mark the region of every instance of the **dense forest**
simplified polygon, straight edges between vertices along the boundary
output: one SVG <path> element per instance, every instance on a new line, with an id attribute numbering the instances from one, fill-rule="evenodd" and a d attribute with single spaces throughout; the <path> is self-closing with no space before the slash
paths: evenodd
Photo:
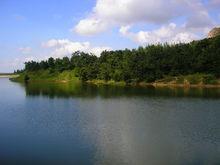
<path id="1" fill-rule="evenodd" d="M 24 73 L 48 70 L 51 74 L 59 72 L 74 70 L 75 76 L 84 81 L 97 79 L 102 80 L 109 80 L 131 82 L 152 82 L 167 76 L 171 76 L 188 75 L 198 73 L 209 74 L 220 78 L 220 36 L 210 39 L 205 39 L 185 44 L 172 44 L 174 45 L 166 44 L 150 45 L 136 49 L 128 50 L 130 49 L 111 51 L 106 51 L 102 52 L 100 57 L 95 56 L 95 55 L 82 52 L 74 52 L 70 58 L 68 57 L 53 59 L 55 58 L 50 58 L 46 61 L 37 62 L 35 61 L 26 62 L 25 65 Z"/>

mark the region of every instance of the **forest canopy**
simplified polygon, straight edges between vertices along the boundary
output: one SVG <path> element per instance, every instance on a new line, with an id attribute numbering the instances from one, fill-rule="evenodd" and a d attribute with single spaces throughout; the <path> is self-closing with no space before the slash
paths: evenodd
<path id="1" fill-rule="evenodd" d="M 100 57 L 95 56 L 95 55 L 82 52 L 74 52 L 71 57 L 67 57 L 54 59 L 52 57 L 45 61 L 38 62 L 34 61 L 25 62 L 25 68 L 23 72 L 28 73 L 43 70 L 49 70 L 49 73 L 61 72 L 70 70 L 74 70 L 77 77 L 84 81 L 97 79 L 109 81 L 108 80 L 131 82 L 152 82 L 158 79 L 160 79 L 166 76 L 173 76 L 186 75 L 198 73 L 210 74 L 216 77 L 220 77 L 220 36 L 210 39 L 205 39 L 185 44 L 177 44 L 173 45 L 165 44 L 151 45 L 130 50 L 128 49 L 123 50 L 107 51 L 102 52 Z"/>

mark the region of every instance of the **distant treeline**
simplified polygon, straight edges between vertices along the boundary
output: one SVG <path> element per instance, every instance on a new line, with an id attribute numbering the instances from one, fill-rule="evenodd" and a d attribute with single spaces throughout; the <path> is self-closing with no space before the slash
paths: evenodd
<path id="1" fill-rule="evenodd" d="M 159 45 L 152 45 L 130 50 L 129 49 L 112 51 L 106 51 L 102 52 L 100 57 L 82 52 L 74 52 L 71 57 L 57 58 L 58 59 L 50 58 L 46 61 L 36 62 L 34 61 L 26 62 L 24 72 L 32 72 L 42 70 L 49 70 L 50 73 L 58 72 L 62 72 L 66 70 L 75 70 L 76 76 L 84 81 L 97 79 L 106 80 L 110 80 L 130 82 L 139 82 L 143 81 L 150 82 L 160 79 L 166 76 L 173 76 L 186 75 L 198 73 L 211 74 L 216 77 L 220 77 L 220 37 L 209 39 L 205 39 L 198 41 L 194 41 L 187 44 L 179 44 L 171 45 L 167 44 Z"/>
<path id="2" fill-rule="evenodd" d="M 0 73 L 0 76 L 9 75 L 13 75 L 15 73 Z"/>

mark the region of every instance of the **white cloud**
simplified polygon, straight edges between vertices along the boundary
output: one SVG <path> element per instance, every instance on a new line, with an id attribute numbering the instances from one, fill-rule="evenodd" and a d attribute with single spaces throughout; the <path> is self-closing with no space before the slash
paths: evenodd
<path id="1" fill-rule="evenodd" d="M 76 32 L 82 35 L 90 35 L 95 34 L 101 32 L 114 25 L 123 25 L 141 22 L 150 23 L 154 23 L 158 24 L 165 23 L 170 20 L 174 17 L 181 14 L 182 6 L 187 4 L 176 0 L 170 0 L 166 1 L 162 0 L 97 0 L 96 5 L 90 15 L 86 18 L 81 20 L 74 28 Z"/>
<path id="2" fill-rule="evenodd" d="M 94 48 L 90 48 L 87 52 L 94 54 L 97 56 L 100 56 L 103 51 L 108 50 L 106 51 L 111 50 L 113 49 L 109 47 L 92 47 Z"/>
<path id="3" fill-rule="evenodd" d="M 88 36 L 99 33 L 105 31 L 105 30 L 108 26 L 108 23 L 99 19 L 91 18 L 87 19 L 81 20 L 73 30 L 74 31 L 75 31 L 79 34 Z"/>
<path id="4" fill-rule="evenodd" d="M 173 23 L 170 23 L 170 24 L 163 26 L 160 28 L 155 30 L 149 31 L 140 31 L 136 33 L 129 31 L 131 27 L 127 26 L 125 27 L 121 27 L 120 32 L 122 35 L 134 41 L 139 44 L 145 45 L 147 44 L 151 44 L 166 43 L 164 42 L 171 43 L 178 43 L 182 42 L 187 43 L 199 37 L 195 35 L 195 34 L 186 30 L 186 28 L 182 27 L 177 27 L 177 25 Z"/>
<path id="5" fill-rule="evenodd" d="M 208 6 L 200 0 L 166 0 L 168 1 L 160 0 L 97 0 L 96 4 L 90 14 L 85 18 L 79 21 L 79 23 L 75 26 L 74 31 L 81 35 L 93 35 L 104 31 L 115 26 L 117 27 L 121 27 L 120 32 L 125 36 L 139 43 L 144 43 L 171 42 L 175 41 L 182 42 L 187 42 L 191 40 L 196 39 L 198 34 L 200 34 L 200 37 L 205 35 L 215 24 L 209 14 Z M 130 32 L 128 32 L 129 26 L 139 24 L 137 23 L 151 24 L 160 26 L 160 28 L 156 30 L 148 31 L 143 30 L 135 34 Z M 174 26 L 171 22 L 181 17 L 187 19 L 180 25 L 178 24 Z M 218 0 L 212 0 L 211 4 L 218 5 L 220 1 Z"/>
<path id="6" fill-rule="evenodd" d="M 106 19 L 111 20 L 122 23 L 130 23 L 142 21 L 145 22 L 150 22 L 157 23 L 166 22 L 172 18 L 180 13 L 175 7 L 182 5 L 183 5 L 183 3 L 176 0 L 166 0 L 168 1 L 160 0 L 97 0 L 96 6 L 93 10 L 94 14 L 104 20 Z"/>
<path id="7" fill-rule="evenodd" d="M 83 51 L 85 52 L 94 54 L 98 56 L 100 55 L 102 51 L 107 50 L 111 50 L 111 48 L 110 47 L 100 46 L 93 46 L 88 42 L 74 42 L 67 39 L 52 39 L 48 41 L 41 44 L 44 49 L 38 51 L 41 53 L 34 52 L 31 47 L 21 47 L 17 50 L 23 54 L 23 56 L 19 56 L 19 58 L 13 58 L 5 60 L 0 61 L 0 72 L 13 72 L 13 70 L 21 69 L 24 68 L 24 63 L 28 61 L 37 61 L 46 60 L 50 57 L 59 58 L 61 58 L 65 56 L 69 56 L 75 51 Z"/>
<path id="8" fill-rule="evenodd" d="M 143 23 L 160 24 L 160 25 L 169 23 L 173 19 L 177 18 L 180 16 L 187 16 L 189 19 L 189 25 L 193 23 L 193 26 L 204 26 L 210 25 L 211 19 L 208 14 L 204 5 L 200 0 L 166 0 L 168 1 L 160 0 L 97 0 L 96 4 L 93 10 L 89 16 L 79 22 L 74 28 L 76 32 L 82 35 L 90 35 L 102 32 L 108 28 L 116 25 L 121 26 L 138 23 Z M 218 2 L 218 0 L 213 0 Z M 218 3 L 214 2 L 212 3 Z"/>
<path id="9" fill-rule="evenodd" d="M 70 55 L 74 52 L 77 51 L 81 51 L 89 53 L 92 53 L 98 56 L 100 55 L 102 51 L 107 50 L 111 50 L 111 48 L 109 47 L 104 46 L 100 47 L 94 47 L 88 42 L 74 42 L 67 39 L 63 39 L 59 40 L 55 39 L 52 39 L 42 44 L 43 47 L 47 48 L 51 48 L 52 50 L 51 56 L 56 57 L 61 57 Z"/>
<path id="10" fill-rule="evenodd" d="M 32 52 L 32 48 L 30 47 L 21 47 L 17 49 L 23 54 L 30 54 Z"/>

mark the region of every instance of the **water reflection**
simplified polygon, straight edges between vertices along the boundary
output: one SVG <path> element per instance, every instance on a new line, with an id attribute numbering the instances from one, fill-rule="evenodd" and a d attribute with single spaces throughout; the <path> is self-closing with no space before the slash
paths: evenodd
<path id="1" fill-rule="evenodd" d="M 50 164 L 61 164 L 70 165 L 74 164 L 99 165 L 119 165 L 123 164 L 134 165 L 154 165 L 167 164 L 171 165 L 200 164 L 220 164 L 220 144 L 220 111 L 219 90 L 213 89 L 196 89 L 144 88 L 102 86 L 98 87 L 93 85 L 67 83 L 63 84 L 55 83 L 38 83 L 20 84 L 8 82 L 7 80 L 0 80 L 0 164 L 6 164 L 1 161 L 3 159 L 16 162 L 14 164 Z"/>
<path id="2" fill-rule="evenodd" d="M 79 100 L 80 108 L 83 110 L 80 116 L 85 120 L 88 125 L 83 124 L 84 126 L 82 130 L 87 134 L 97 150 L 95 156 L 96 164 L 122 164 L 141 165 L 148 164 L 152 165 L 169 164 L 214 164 L 220 162 L 218 157 L 220 144 L 218 139 L 220 135 L 218 131 L 220 122 L 216 119 L 220 116 L 220 112 L 216 110 L 219 105 L 218 101 L 210 103 L 211 102 L 194 99 L 172 99 L 148 98 L 123 98 L 119 99 L 111 99 L 89 100 Z M 211 104 L 214 108 L 210 109 Z"/>
<path id="3" fill-rule="evenodd" d="M 99 86 L 80 83 L 29 83 L 27 84 L 22 84 L 26 91 L 27 96 L 44 96 L 52 98 L 59 97 L 65 98 L 72 97 L 76 97 L 91 98 L 99 96 L 104 98 L 119 97 L 132 97 L 137 96 L 144 97 L 142 96 L 155 97 L 192 97 L 215 98 L 220 98 L 220 89 L 218 88 L 182 88 L 177 88 L 165 87 L 161 88 L 149 87 L 128 87 L 106 86 Z"/>

